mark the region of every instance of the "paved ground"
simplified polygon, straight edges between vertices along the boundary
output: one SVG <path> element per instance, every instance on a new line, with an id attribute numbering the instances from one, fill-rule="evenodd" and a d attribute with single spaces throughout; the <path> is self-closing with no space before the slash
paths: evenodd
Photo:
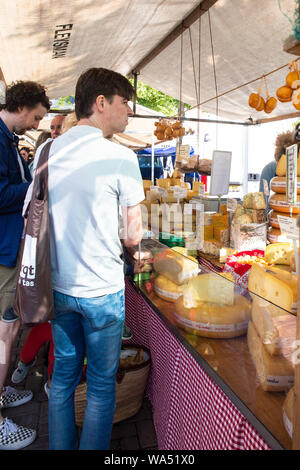
<path id="1" fill-rule="evenodd" d="M 37 440 L 25 449 L 31 450 L 49 450 L 48 424 L 48 400 L 43 388 L 47 378 L 47 371 L 46 362 L 47 352 L 46 348 L 41 348 L 36 365 L 30 370 L 26 379 L 23 383 L 17 386 L 10 382 L 10 377 L 18 362 L 20 351 L 30 329 L 26 329 L 20 331 L 12 356 L 12 362 L 8 376 L 7 384 L 20 389 L 29 389 L 33 391 L 34 396 L 33 400 L 24 405 L 14 408 L 3 410 L 3 416 L 11 418 L 18 424 L 33 428 L 37 430 Z M 133 417 L 114 425 L 113 427 L 111 443 L 111 450 L 153 450 L 157 449 L 157 444 L 155 431 L 153 423 L 151 405 L 148 399 L 145 397 L 141 410 Z"/>

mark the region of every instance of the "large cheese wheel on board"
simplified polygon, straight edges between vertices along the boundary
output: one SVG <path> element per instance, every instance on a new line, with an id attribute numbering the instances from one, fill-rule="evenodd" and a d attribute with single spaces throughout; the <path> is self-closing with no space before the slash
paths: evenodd
<path id="1" fill-rule="evenodd" d="M 280 177 L 279 176 L 272 178 L 272 179 L 270 183 L 271 190 L 277 193 L 285 194 L 286 192 L 286 177 Z M 297 180 L 297 194 L 300 194 L 300 177 L 298 177 Z"/>
<path id="2" fill-rule="evenodd" d="M 286 391 L 290 389 L 294 384 L 294 367 L 292 359 L 292 355 L 271 356 L 265 348 L 251 320 L 248 326 L 247 340 L 249 351 L 255 367 L 258 380 L 263 390 L 271 392 Z"/>
<path id="3" fill-rule="evenodd" d="M 272 195 L 269 199 L 269 204 L 270 208 L 278 212 L 281 212 L 290 213 L 290 207 L 288 203 L 286 201 L 286 195 L 284 194 L 277 194 L 277 193 Z M 300 195 L 297 196 L 297 201 L 293 207 L 292 208 L 292 213 L 295 214 L 299 214 L 300 212 Z"/>
<path id="4" fill-rule="evenodd" d="M 154 283 L 154 290 L 157 295 L 164 300 L 168 301 L 169 302 L 174 302 L 178 299 L 181 294 L 182 296 L 182 286 L 180 286 L 176 284 L 162 275 L 160 275 L 155 278 Z"/>
<path id="5" fill-rule="evenodd" d="M 175 309 L 174 318 L 177 324 L 186 331 L 195 335 L 210 338 L 232 338 L 240 336 L 246 333 L 251 312 L 251 304 L 248 299 L 239 295 L 235 295 L 235 301 L 233 305 L 219 305 L 215 303 L 203 302 L 192 308 L 185 307 L 184 302 L 184 296 L 179 297 L 175 304 Z"/>
<path id="6" fill-rule="evenodd" d="M 283 420 L 285 428 L 290 437 L 291 438 L 292 438 L 293 432 L 293 419 L 294 409 L 293 411 L 294 405 L 293 407 L 294 399 L 294 387 L 292 387 L 287 394 L 283 404 L 283 409 L 282 407 L 283 415 Z"/>
<path id="7" fill-rule="evenodd" d="M 278 212 L 274 210 L 271 210 L 268 215 L 268 221 L 270 225 L 274 228 L 280 229 L 279 221 L 278 220 L 278 216 L 289 217 L 289 214 L 282 212 Z M 295 218 L 297 217 L 297 214 L 292 214 L 292 217 Z"/>

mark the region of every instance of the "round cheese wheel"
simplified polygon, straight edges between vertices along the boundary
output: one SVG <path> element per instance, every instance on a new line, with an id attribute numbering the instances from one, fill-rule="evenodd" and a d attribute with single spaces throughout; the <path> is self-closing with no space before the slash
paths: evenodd
<path id="1" fill-rule="evenodd" d="M 272 195 L 269 199 L 269 204 L 270 208 L 278 212 L 282 212 L 289 213 L 290 211 L 290 207 L 286 201 L 286 195 L 284 194 L 277 194 L 277 193 Z M 299 214 L 300 212 L 300 195 L 297 196 L 297 201 L 293 207 L 292 208 L 292 213 L 295 214 Z"/>
<path id="2" fill-rule="evenodd" d="M 240 336 L 246 333 L 251 313 L 251 304 L 248 299 L 240 295 L 235 295 L 235 300 L 233 305 L 221 305 L 215 303 L 203 302 L 192 308 L 186 308 L 184 305 L 184 296 L 179 297 L 175 304 L 174 318 L 177 324 L 186 331 L 195 335 L 210 338 L 231 338 Z"/>
<path id="3" fill-rule="evenodd" d="M 268 220 L 270 225 L 275 228 L 280 229 L 279 221 L 278 220 L 277 216 L 289 217 L 289 214 L 281 212 L 277 212 L 273 210 L 271 210 L 268 215 Z M 292 217 L 295 218 L 297 217 L 297 214 L 293 214 Z"/>
<path id="4" fill-rule="evenodd" d="M 279 241 L 278 237 L 282 234 L 281 233 L 280 229 L 271 227 L 269 227 L 267 237 L 269 242 L 271 243 L 275 243 L 279 242 Z"/>
<path id="5" fill-rule="evenodd" d="M 176 284 L 162 275 L 160 275 L 155 278 L 154 283 L 154 290 L 157 295 L 164 300 L 168 301 L 169 302 L 176 302 L 176 301 L 182 294 L 182 286 L 180 286 Z"/>
<path id="6" fill-rule="evenodd" d="M 271 190 L 277 193 L 285 194 L 286 192 L 286 177 L 282 176 L 275 176 L 270 182 L 270 184 Z M 300 194 L 300 177 L 297 177 L 297 194 Z"/>
<path id="7" fill-rule="evenodd" d="M 282 408 L 283 414 L 283 420 L 285 428 L 290 437 L 291 438 L 292 438 L 293 430 L 293 411 L 294 391 L 294 387 L 292 387 L 287 394 L 283 404 L 283 410 Z"/>

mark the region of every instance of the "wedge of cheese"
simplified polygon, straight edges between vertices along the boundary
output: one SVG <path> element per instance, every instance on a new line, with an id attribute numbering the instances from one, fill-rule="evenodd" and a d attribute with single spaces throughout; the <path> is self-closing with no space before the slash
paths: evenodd
<path id="1" fill-rule="evenodd" d="M 234 303 L 230 305 L 205 302 L 198 303 L 195 307 L 189 308 L 186 306 L 184 296 L 179 297 L 175 304 L 175 308 L 174 319 L 179 326 L 186 331 L 195 335 L 210 338 L 233 338 L 246 334 L 251 312 L 251 304 L 247 298 L 235 294 Z"/>
<path id="2" fill-rule="evenodd" d="M 265 258 L 268 264 L 275 264 L 290 265 L 291 255 L 292 257 L 293 251 L 293 244 L 288 242 L 278 242 L 280 243 L 275 243 L 267 245 L 265 251 Z"/>
<path id="3" fill-rule="evenodd" d="M 255 366 L 257 377 L 261 386 L 264 391 L 276 392 L 289 390 L 294 385 L 294 367 L 291 355 L 271 356 L 265 348 L 252 322 L 250 321 L 248 326 L 247 341 L 250 354 Z"/>
<path id="4" fill-rule="evenodd" d="M 253 295 L 252 309 L 251 314 L 252 321 L 259 336 L 267 351 L 272 355 L 279 355 L 292 353 L 294 349 L 294 342 L 296 338 L 296 317 L 291 314 L 286 314 L 282 309 L 259 297 Z"/>
<path id="5" fill-rule="evenodd" d="M 216 273 L 207 273 L 205 274 L 201 274 L 189 281 L 184 288 L 184 305 L 188 308 L 193 307 L 202 302 L 208 302 L 215 303 L 219 305 L 234 305 L 234 282 Z"/>
<path id="6" fill-rule="evenodd" d="M 157 273 L 161 274 L 178 285 L 181 285 L 188 282 L 191 278 L 197 276 L 199 272 L 198 262 L 197 262 L 182 255 L 171 249 L 166 249 L 159 252 L 154 255 L 153 264 L 154 269 Z"/>
<path id="7" fill-rule="evenodd" d="M 284 401 L 282 410 L 283 412 L 283 420 L 285 428 L 290 437 L 291 438 L 292 438 L 293 432 L 293 426 L 294 404 L 294 387 L 292 387 L 288 392 Z"/>
<path id="8" fill-rule="evenodd" d="M 293 289 L 286 280 L 282 280 L 282 275 L 279 273 L 275 274 L 272 270 L 266 268 L 261 265 L 254 263 L 250 270 L 248 282 L 248 289 L 255 294 L 288 311 L 292 311 L 294 299 L 294 294 Z"/>
<path id="9" fill-rule="evenodd" d="M 155 278 L 154 283 L 154 290 L 157 295 L 164 300 L 168 301 L 169 302 L 175 302 L 182 294 L 182 286 L 180 286 L 171 281 L 164 276 L 160 275 Z"/>

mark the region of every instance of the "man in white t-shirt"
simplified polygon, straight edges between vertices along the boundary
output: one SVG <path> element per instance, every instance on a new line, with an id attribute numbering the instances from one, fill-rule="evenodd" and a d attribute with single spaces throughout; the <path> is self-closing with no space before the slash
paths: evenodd
<path id="1" fill-rule="evenodd" d="M 115 407 L 115 377 L 118 366 L 124 317 L 124 279 L 122 255 L 122 245 L 135 246 L 141 241 L 142 235 L 141 213 L 139 204 L 144 198 L 143 186 L 136 155 L 131 150 L 107 140 L 115 133 L 124 131 L 132 111 L 127 103 L 135 93 L 128 79 L 117 73 L 103 68 L 92 68 L 82 74 L 77 82 L 75 96 L 75 108 L 78 124 L 53 141 L 50 151 L 49 166 L 49 205 L 51 236 L 52 279 L 54 292 L 55 318 L 52 322 L 55 362 L 50 391 L 49 408 L 49 433 L 51 449 L 78 449 L 78 439 L 74 414 L 74 391 L 81 378 L 85 355 L 87 359 L 87 402 L 84 422 L 79 445 L 79 449 L 109 449 L 112 424 Z M 122 222 L 122 243 L 120 237 L 120 226 Z"/>

